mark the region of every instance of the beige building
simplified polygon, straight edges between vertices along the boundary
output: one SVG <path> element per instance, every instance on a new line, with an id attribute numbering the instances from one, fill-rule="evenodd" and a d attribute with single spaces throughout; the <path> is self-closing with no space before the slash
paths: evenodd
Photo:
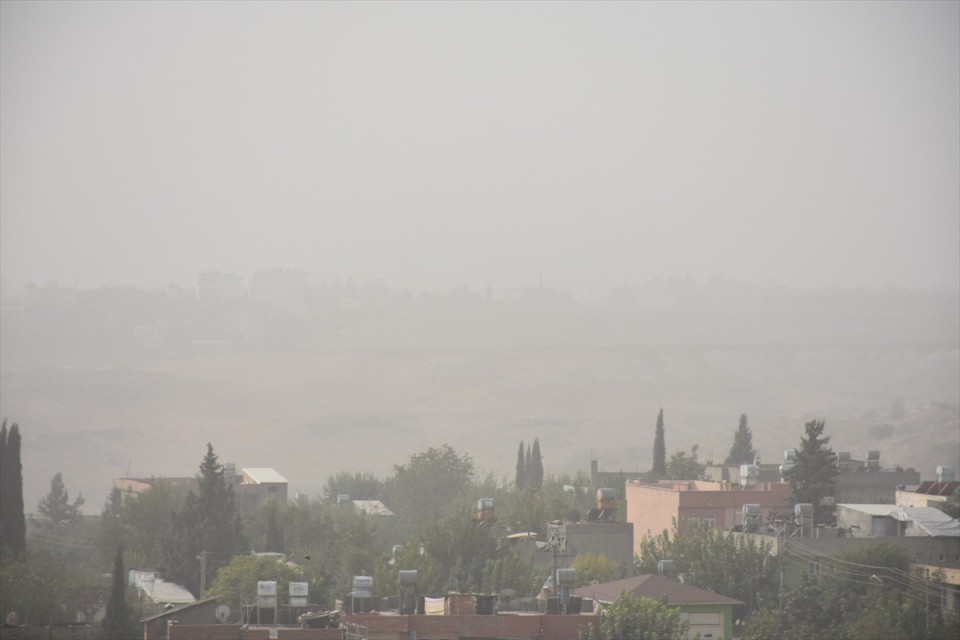
<path id="1" fill-rule="evenodd" d="M 288 481 L 273 468 L 243 468 L 238 472 L 232 463 L 225 464 L 225 480 L 233 486 L 237 508 L 240 513 L 250 513 L 271 500 L 275 500 L 282 505 L 286 505 L 288 498 Z M 156 484 L 161 483 L 187 491 L 198 492 L 198 476 L 191 477 L 179 477 L 121 478 L 114 481 L 114 487 L 120 489 L 124 499 L 141 494 Z"/>
<path id="2" fill-rule="evenodd" d="M 238 511 L 242 513 L 250 513 L 273 499 L 281 505 L 286 505 L 288 496 L 288 481 L 273 468 L 242 468 L 239 475 L 240 481 L 235 487 L 235 491 Z"/>
<path id="3" fill-rule="evenodd" d="M 662 481 L 655 483 L 634 481 L 626 483 L 627 521 L 634 527 L 634 540 L 633 553 L 639 555 L 641 542 L 644 536 L 659 535 L 664 531 L 672 532 L 675 526 L 681 531 L 716 528 L 726 530 L 743 525 L 743 505 L 757 505 L 757 516 L 760 522 L 765 522 L 770 513 L 793 514 L 793 507 L 789 502 L 790 484 L 762 482 L 748 488 L 727 482 L 693 481 Z"/>
<path id="4" fill-rule="evenodd" d="M 960 486 L 960 482 L 952 481 L 946 482 L 924 481 L 913 489 L 897 488 L 895 498 L 895 505 L 903 507 L 935 507 L 939 504 L 943 504 Z"/>

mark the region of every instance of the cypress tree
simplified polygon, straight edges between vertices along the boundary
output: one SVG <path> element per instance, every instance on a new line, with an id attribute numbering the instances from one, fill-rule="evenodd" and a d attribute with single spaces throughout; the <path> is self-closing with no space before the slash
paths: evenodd
<path id="1" fill-rule="evenodd" d="M 784 473 L 791 487 L 790 504 L 809 503 L 814 506 L 816 523 L 826 523 L 833 517 L 833 507 L 820 504 L 823 497 L 835 495 L 837 477 L 839 473 L 836 454 L 828 446 L 830 437 L 823 437 L 825 422 L 821 420 L 813 420 L 805 424 L 805 433 L 797 450 L 795 465 Z"/>
<path id="2" fill-rule="evenodd" d="M 756 456 L 756 452 L 752 444 L 752 433 L 747 424 L 747 414 L 741 414 L 738 428 L 735 434 L 733 444 L 724 464 L 748 464 L 753 462 Z"/>
<path id="3" fill-rule="evenodd" d="M 0 545 L 15 555 L 24 554 L 26 547 L 26 536 L 24 510 L 21 453 L 21 437 L 18 425 L 15 423 L 7 430 L 5 419 L 0 427 Z"/>
<path id="4" fill-rule="evenodd" d="M 515 487 L 518 492 L 522 492 L 526 487 L 526 469 L 524 451 L 524 443 L 521 441 L 518 449 L 516 466 Z"/>
<path id="5" fill-rule="evenodd" d="M 664 430 L 663 409 L 660 408 L 657 418 L 656 424 L 655 439 L 653 449 L 653 466 L 651 472 L 652 479 L 659 479 L 665 477 L 667 473 L 666 462 L 665 429 Z"/>
<path id="6" fill-rule="evenodd" d="M 532 459 L 532 455 L 531 446 L 527 444 L 525 455 L 525 461 L 524 465 L 525 475 L 525 488 L 531 488 L 531 479 Z"/>
<path id="7" fill-rule="evenodd" d="M 535 438 L 532 446 L 531 457 L 531 462 L 529 470 L 529 486 L 534 489 L 542 489 L 543 485 L 544 474 L 541 451 L 538 438 Z"/>
<path id="8" fill-rule="evenodd" d="M 7 510 L 6 506 L 8 502 L 7 496 L 8 488 L 5 480 L 7 431 L 6 420 L 4 420 L 0 426 L 0 557 L 1 559 L 6 549 L 6 537 L 4 532 L 7 526 Z"/>
<path id="9" fill-rule="evenodd" d="M 232 556 L 244 552 L 246 544 L 243 534 L 242 522 L 236 509 L 233 488 L 226 480 L 223 466 L 219 462 L 210 443 L 200 467 L 198 495 L 190 491 L 179 510 L 172 514 L 172 533 L 164 542 L 164 556 L 168 578 L 188 588 L 195 596 L 200 597 L 200 563 L 197 559 L 203 550 L 207 552 L 207 585 L 212 583 L 218 569 L 229 563 Z"/>
<path id="10" fill-rule="evenodd" d="M 113 575 L 112 587 L 109 600 L 106 606 L 106 612 L 102 623 L 103 631 L 104 640 L 125 640 L 131 637 L 131 618 L 127 601 L 125 569 L 123 559 L 123 550 L 121 546 L 116 552 Z"/>
<path id="11" fill-rule="evenodd" d="M 278 505 L 275 499 L 268 504 L 264 551 L 285 552 L 286 550 L 284 529 L 280 526 L 278 519 Z"/>

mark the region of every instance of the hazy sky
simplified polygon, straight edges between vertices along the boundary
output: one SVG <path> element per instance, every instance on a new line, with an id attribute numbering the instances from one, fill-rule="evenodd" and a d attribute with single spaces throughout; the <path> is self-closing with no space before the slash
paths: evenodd
<path id="1" fill-rule="evenodd" d="M 256 268 L 301 268 L 315 281 L 348 278 L 430 290 L 546 282 L 579 294 L 660 276 L 724 276 L 802 286 L 960 287 L 960 2 L 584 3 L 10 2 L 0 8 L 0 270 L 7 288 L 33 282 L 194 286 L 198 272 L 217 268 L 249 276 Z"/>

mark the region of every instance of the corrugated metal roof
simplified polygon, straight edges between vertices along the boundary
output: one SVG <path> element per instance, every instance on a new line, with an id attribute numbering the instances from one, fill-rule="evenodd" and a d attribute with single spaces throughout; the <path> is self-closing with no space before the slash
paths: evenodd
<path id="1" fill-rule="evenodd" d="M 638 597 L 644 597 L 659 601 L 665 595 L 668 604 L 673 606 L 714 604 L 725 605 L 743 605 L 741 601 L 700 588 L 688 585 L 653 574 L 643 574 L 633 577 L 595 585 L 584 586 L 574 590 L 576 596 L 594 599 L 601 602 L 614 602 L 624 593 L 629 593 Z"/>
<path id="2" fill-rule="evenodd" d="M 155 571 L 143 571 L 134 569 L 129 572 L 129 581 L 131 585 L 136 587 L 138 591 L 155 603 L 172 604 L 183 604 L 194 603 L 196 599 L 191 592 L 179 584 L 168 582 L 158 577 Z"/>
<path id="3" fill-rule="evenodd" d="M 836 506 L 878 517 L 890 517 L 901 522 L 912 522 L 929 535 L 933 537 L 953 537 L 960 536 L 960 521 L 933 507 L 900 507 L 896 505 L 882 504 L 840 504 Z"/>
<path id="4" fill-rule="evenodd" d="M 351 500 L 354 506 L 356 511 L 367 515 L 376 516 L 392 516 L 395 514 L 379 500 Z"/>
<path id="5" fill-rule="evenodd" d="M 205 599 L 176 607 L 170 609 L 147 617 L 141 618 L 140 622 L 144 623 L 166 617 L 170 617 L 185 610 L 210 604 L 216 604 L 220 596 L 213 596 Z"/>
<path id="6" fill-rule="evenodd" d="M 952 518 L 945 513 L 933 507 L 898 507 L 890 515 L 894 518 L 901 521 L 911 521 L 930 536 L 935 537 L 960 537 L 960 521 Z"/>
<path id="7" fill-rule="evenodd" d="M 887 504 L 850 504 L 842 503 L 837 505 L 838 509 L 840 507 L 866 514 L 872 516 L 889 516 L 891 512 L 897 509 L 897 505 Z"/>
<path id="8" fill-rule="evenodd" d="M 286 484 L 288 481 L 273 468 L 243 468 L 242 472 L 257 484 L 270 483 L 282 483 Z"/>

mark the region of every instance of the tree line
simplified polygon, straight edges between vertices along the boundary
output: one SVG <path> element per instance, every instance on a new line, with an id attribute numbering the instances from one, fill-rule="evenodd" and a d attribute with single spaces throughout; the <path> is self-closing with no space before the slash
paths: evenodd
<path id="1" fill-rule="evenodd" d="M 104 638 L 128 638 L 140 614 L 124 586 L 125 567 L 157 568 L 165 579 L 182 584 L 198 596 L 217 594 L 232 602 L 252 599 L 257 579 L 309 582 L 312 601 L 328 602 L 349 591 L 353 575 L 372 575 L 380 593 L 396 593 L 400 569 L 417 569 L 420 593 L 457 591 L 535 593 L 545 577 L 501 539 L 506 532 L 532 531 L 543 534 L 550 520 L 574 519 L 593 505 L 589 477 L 544 476 L 540 439 L 519 443 L 514 482 L 478 477 L 471 457 L 445 444 L 414 454 L 383 480 L 369 473 L 338 472 L 327 478 L 324 500 L 300 496 L 286 505 L 271 501 L 245 516 L 239 513 L 233 486 L 210 443 L 198 466 L 196 490 L 185 491 L 159 480 L 139 495 L 112 490 L 98 519 L 78 519 L 82 495 L 72 500 L 58 473 L 39 511 L 58 526 L 37 533 L 29 549 L 23 531 L 20 429 L 3 425 L 0 441 L 3 555 L 0 576 L 0 607 L 36 624 L 58 621 L 62 604 L 84 583 L 96 582 L 106 566 L 113 565 L 106 619 L 100 627 Z M 740 615 L 742 637 L 793 640 L 816 637 L 866 638 L 869 630 L 885 624 L 905 638 L 938 638 L 957 629 L 955 620 L 918 606 L 915 582 L 850 585 L 814 575 L 780 593 L 778 581 L 779 561 L 764 544 L 715 531 L 675 532 L 647 538 L 630 571 L 654 572 L 662 559 L 673 559 L 677 579 L 744 601 Z M 827 507 L 822 498 L 833 494 L 837 470 L 823 420 L 806 422 L 794 466 L 788 474 L 792 500 Z M 683 636 L 685 627 L 657 603 L 623 601 L 611 608 L 599 635 L 606 640 L 643 637 L 652 628 L 670 638 Z M 697 447 L 665 457 L 665 422 L 661 408 L 654 427 L 655 449 L 666 478 L 694 479 L 703 475 Z M 573 560 L 580 583 L 626 577 L 624 570 L 602 556 L 585 554 Z M 397 517 L 379 522 L 339 503 L 340 496 L 384 500 Z M 728 462 L 753 461 L 755 454 L 745 413 L 736 428 Z M 901 571 L 901 558 L 878 552 L 845 561 Z M 479 498 L 495 498 L 497 520 L 493 527 L 479 525 L 474 506 Z M 288 562 L 250 555 L 250 550 L 281 552 Z M 921 612 L 928 636 L 913 636 Z M 823 623 L 809 628 L 797 624 L 806 615 Z M 883 613 L 895 605 L 900 614 Z"/>

